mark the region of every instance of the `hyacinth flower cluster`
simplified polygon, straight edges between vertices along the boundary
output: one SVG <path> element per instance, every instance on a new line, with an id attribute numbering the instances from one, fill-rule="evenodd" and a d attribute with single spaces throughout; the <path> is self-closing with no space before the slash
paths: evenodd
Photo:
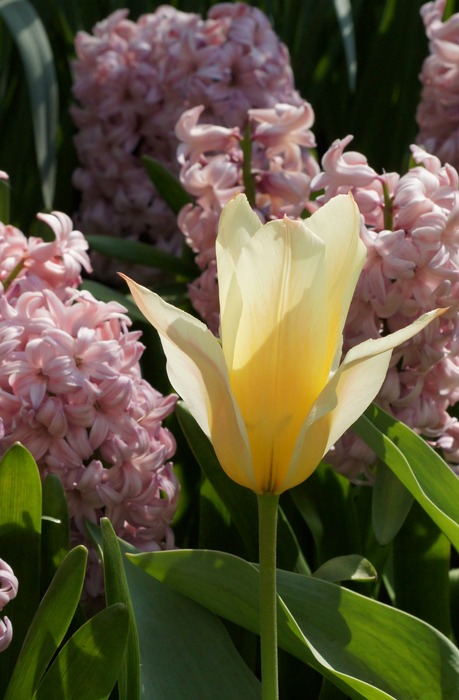
<path id="1" fill-rule="evenodd" d="M 426 148 L 429 152 L 438 156 L 442 162 L 448 162 L 459 169 L 459 13 L 454 14 L 443 22 L 446 0 L 436 0 L 425 5 L 420 9 L 429 42 L 429 54 L 424 61 L 420 76 L 422 87 L 421 101 L 418 107 L 416 117 L 419 128 L 417 142 Z"/>
<path id="2" fill-rule="evenodd" d="M 139 341 L 140 332 L 129 331 L 130 321 L 119 303 L 98 301 L 88 291 L 78 291 L 82 268 L 90 270 L 86 241 L 65 214 L 55 213 L 38 215 L 53 231 L 54 239 L 48 242 L 38 237 L 27 238 L 15 226 L 0 224 L 0 280 L 2 287 L 0 298 L 0 405 L 4 428 L 1 450 L 3 454 L 14 441 L 20 441 L 34 456 L 43 476 L 53 472 L 60 478 L 68 499 L 73 543 L 86 542 L 84 519 L 97 523 L 102 515 L 109 516 L 118 535 L 144 550 L 154 550 L 174 546 L 170 525 L 176 506 L 178 486 L 170 460 L 175 450 L 175 439 L 161 423 L 174 409 L 176 396 L 164 397 L 141 378 L 139 360 L 144 348 Z M 87 582 L 87 592 L 92 595 L 100 594 L 99 568 L 94 566 Z"/>
<path id="3" fill-rule="evenodd" d="M 294 86 L 288 50 L 278 39 L 265 15 L 259 9 L 240 3 L 221 3 L 211 8 L 206 19 L 194 13 L 183 13 L 166 4 L 134 21 L 128 20 L 128 10 L 119 10 L 95 26 L 92 34 L 81 32 L 76 36 L 73 93 L 76 102 L 70 110 L 78 132 L 74 141 L 81 166 L 74 172 L 74 184 L 83 194 L 77 222 L 89 233 L 105 233 L 153 243 L 167 249 L 176 249 L 183 241 L 177 229 L 175 217 L 156 191 L 139 159 L 143 155 L 155 156 L 171 173 L 177 173 L 175 124 L 184 110 L 202 104 L 205 115 L 213 124 L 244 129 L 248 109 L 270 107 L 280 101 L 297 105 L 301 102 Z"/>
<path id="4" fill-rule="evenodd" d="M 402 176 L 396 173 L 378 174 L 370 167 L 362 154 L 343 151 L 350 141 L 349 137 L 333 144 L 322 160 L 323 171 L 312 183 L 313 188 L 325 190 L 317 201 L 321 205 L 338 193 L 351 191 L 365 219 L 361 236 L 367 248 L 367 259 L 357 286 L 345 329 L 345 349 L 353 346 L 365 339 L 397 330 L 423 313 L 437 307 L 449 307 L 448 311 L 407 343 L 394 351 L 390 369 L 376 401 L 385 409 L 430 439 L 435 446 L 442 448 L 448 461 L 453 464 L 459 463 L 459 423 L 448 411 L 458 401 L 459 351 L 459 175 L 451 165 L 442 166 L 439 159 L 417 146 L 410 147 L 415 164 Z M 335 462 L 337 467 L 354 478 L 366 473 L 371 460 L 366 446 L 348 435 L 335 448 Z"/>
<path id="5" fill-rule="evenodd" d="M 0 613 L 10 600 L 16 597 L 18 589 L 18 581 L 11 568 L 4 560 L 0 559 Z M 0 618 L 0 653 L 8 647 L 11 642 L 13 634 L 13 630 L 12 625 L 8 617 Z"/>
<path id="6" fill-rule="evenodd" d="M 225 131 L 210 124 L 198 125 L 199 109 L 191 110 L 183 115 L 177 126 L 177 134 L 182 143 L 178 151 L 182 166 L 181 181 L 185 188 L 196 197 L 196 204 L 186 206 L 179 215 L 179 224 L 204 273 L 190 286 L 190 297 L 194 306 L 213 331 L 217 333 L 219 320 L 218 287 L 215 265 L 215 240 L 218 217 L 222 205 L 235 194 L 253 186 L 255 207 L 261 219 L 265 221 L 287 214 L 294 217 L 304 216 L 322 206 L 335 195 L 352 193 L 362 215 L 362 238 L 367 250 L 367 259 L 355 292 L 345 330 L 345 351 L 367 339 L 398 330 L 420 315 L 437 307 L 450 307 L 449 311 L 394 353 L 388 375 L 377 399 L 381 406 L 431 440 L 433 444 L 443 449 L 448 461 L 459 464 L 459 423 L 448 411 L 458 401 L 459 272 L 459 200 L 457 171 L 416 146 L 412 147 L 414 165 L 403 177 L 396 173 L 377 174 L 363 154 L 345 150 L 353 137 L 335 141 L 322 158 L 322 171 L 309 151 L 314 142 L 310 129 L 313 117 L 307 102 L 302 107 L 279 105 L 271 110 L 250 110 L 252 149 L 249 181 L 245 172 L 240 133 L 230 130 Z M 338 469 L 354 480 L 371 480 L 374 457 L 370 450 L 350 433 L 346 433 L 328 456 Z"/>
<path id="7" fill-rule="evenodd" d="M 271 108 L 249 110 L 247 115 L 248 129 L 244 138 L 238 128 L 227 128 L 209 123 L 198 123 L 205 107 L 198 106 L 183 113 L 176 126 L 176 133 L 180 143 L 177 153 L 181 167 L 180 179 L 184 187 L 195 199 L 194 204 L 186 205 L 179 214 L 178 223 L 189 245 L 196 254 L 196 261 L 202 273 L 189 287 L 189 296 L 194 307 L 215 333 L 218 329 L 219 313 L 215 245 L 218 221 L 223 207 L 235 194 L 244 191 L 251 197 L 254 208 L 263 222 L 286 215 L 297 218 L 304 210 L 313 211 L 316 207 L 310 200 L 310 186 L 312 178 L 319 172 L 319 166 L 311 151 L 316 142 L 310 128 L 315 120 L 310 104 L 304 101 L 298 105 L 279 103 Z"/>

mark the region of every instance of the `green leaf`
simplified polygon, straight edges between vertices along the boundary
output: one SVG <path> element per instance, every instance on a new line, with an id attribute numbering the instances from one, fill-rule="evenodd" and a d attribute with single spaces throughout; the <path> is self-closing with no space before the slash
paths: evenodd
<path id="1" fill-rule="evenodd" d="M 82 546 L 78 546 L 70 552 L 63 561 L 56 573 L 32 621 L 18 659 L 4 700 L 16 700 L 20 698 L 31 698 L 67 631 L 78 604 L 83 586 L 86 566 L 87 550 Z"/>
<path id="2" fill-rule="evenodd" d="M 13 624 L 14 633 L 12 642 L 8 648 L 0 654 L 0 697 L 3 697 L 11 672 L 28 629 L 39 603 L 40 583 L 39 579 L 40 563 L 40 541 L 42 506 L 41 484 L 38 468 L 31 454 L 18 442 L 7 451 L 0 463 L 0 555 L 12 568 L 19 582 L 18 596 L 9 602 L 5 612 Z"/>
<path id="3" fill-rule="evenodd" d="M 339 474 L 329 464 L 321 463 L 313 474 L 304 482 L 288 492 L 299 513 L 306 524 L 313 538 L 316 552 L 316 566 L 338 556 L 350 554 L 357 551 L 362 551 L 362 547 L 353 492 L 349 480 Z"/>
<path id="4" fill-rule="evenodd" d="M 10 223 L 10 208 L 11 188 L 8 180 L 0 179 L 0 221 L 6 225 Z"/>
<path id="5" fill-rule="evenodd" d="M 396 606 L 401 609 L 424 620 L 438 629 L 451 638 L 450 593 L 449 571 L 451 558 L 451 546 L 448 540 L 419 505 L 415 502 L 404 524 L 393 543 L 393 576 Z"/>
<path id="6" fill-rule="evenodd" d="M 182 275 L 190 280 L 195 278 L 199 272 L 194 263 L 183 259 L 158 248 L 151 244 L 130 240 L 123 238 L 100 235 L 87 235 L 86 238 L 92 250 L 112 258 L 140 265 L 158 269 L 178 275 Z"/>
<path id="7" fill-rule="evenodd" d="M 169 700 L 173 698 L 185 698 L 189 700 L 235 700 L 254 700 L 260 697 L 260 683 L 244 663 L 234 647 L 223 624 L 207 610 L 193 601 L 152 578 L 126 560 L 126 574 L 135 613 L 140 645 L 141 667 L 141 682 L 145 697 L 157 700 Z M 123 551 L 132 551 L 132 547 L 121 541 Z"/>
<path id="8" fill-rule="evenodd" d="M 355 581 L 371 581 L 377 579 L 377 572 L 371 563 L 366 559 L 358 555 L 347 555 L 334 558 L 321 565 L 313 574 L 314 577 L 331 582 L 336 582 L 352 580 Z"/>
<path id="9" fill-rule="evenodd" d="M 349 85 L 351 90 L 355 90 L 357 73 L 357 62 L 355 41 L 354 28 L 351 5 L 350 0 L 333 0 L 334 5 L 345 53 Z"/>
<path id="10" fill-rule="evenodd" d="M 174 213 L 178 214 L 185 205 L 194 201 L 175 176 L 170 173 L 169 170 L 156 159 L 150 156 L 144 155 L 141 160 L 148 174 L 150 179 L 163 199 Z"/>
<path id="11" fill-rule="evenodd" d="M 119 603 L 105 609 L 93 617 L 75 632 L 62 649 L 47 672 L 34 695 L 32 700 L 48 700 L 52 698 L 64 698 L 68 700 L 102 700 L 108 697 L 116 681 L 125 651 L 129 622 L 127 607 Z"/>
<path id="12" fill-rule="evenodd" d="M 278 571 L 278 592 L 282 599 L 278 609 L 279 645 L 312 666 L 343 690 L 350 698 L 408 700 L 419 697 L 424 700 L 455 699 L 459 685 L 459 651 L 447 638 L 430 626 L 407 614 L 332 583 L 290 572 Z M 184 550 L 133 555 L 128 558 L 145 571 L 213 611 L 254 632 L 258 632 L 258 573 L 255 566 L 226 553 L 195 550 Z"/>
<path id="13" fill-rule="evenodd" d="M 404 424 L 398 421 L 373 404 L 358 421 L 352 426 L 352 430 L 358 434 L 374 451 L 383 462 L 390 468 L 457 549 L 459 552 L 459 480 L 440 456 L 420 437 Z"/>
<path id="14" fill-rule="evenodd" d="M 60 479 L 55 474 L 49 473 L 45 479 L 42 492 L 43 505 L 41 545 L 41 591 L 46 588 L 69 550 L 70 542 L 70 529 L 67 499 Z"/>
<path id="15" fill-rule="evenodd" d="M 107 606 L 118 602 L 125 603 L 129 616 L 129 631 L 127 639 L 126 653 L 121 666 L 118 678 L 118 692 L 119 700 L 136 700 L 141 697 L 140 690 L 140 658 L 139 643 L 133 607 L 126 578 L 123 559 L 116 535 L 110 522 L 107 518 L 102 518 L 100 524 L 102 535 L 102 541 L 105 593 Z"/>
<path id="16" fill-rule="evenodd" d="M 0 0 L 0 15 L 8 27 L 20 54 L 28 87 L 34 132 L 36 156 L 41 179 L 43 200 L 47 208 L 52 208 L 56 176 L 56 144 L 58 113 L 58 88 L 52 51 L 43 25 L 32 4 L 24 0 Z"/>
<path id="17" fill-rule="evenodd" d="M 377 467 L 372 493 L 372 522 L 374 533 L 379 544 L 384 545 L 389 544 L 400 530 L 409 512 L 413 502 L 413 497 L 394 473 L 384 463 L 380 463 Z"/>
<path id="18" fill-rule="evenodd" d="M 176 414 L 183 432 L 199 465 L 230 513 L 233 522 L 240 534 L 247 550 L 247 557 L 252 560 L 258 561 L 258 511 L 256 495 L 248 489 L 239 485 L 229 478 L 220 466 L 212 445 L 182 402 L 179 402 L 176 408 Z M 302 553 L 295 535 L 283 511 L 279 508 L 278 537 L 278 561 L 283 567 L 309 573 L 309 568 Z"/>

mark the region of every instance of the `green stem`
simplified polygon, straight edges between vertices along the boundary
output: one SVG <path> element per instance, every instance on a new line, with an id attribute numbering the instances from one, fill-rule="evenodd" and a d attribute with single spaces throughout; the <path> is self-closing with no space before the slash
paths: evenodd
<path id="1" fill-rule="evenodd" d="M 278 691 L 278 663 L 277 640 L 277 603 L 276 580 L 276 543 L 278 506 L 279 496 L 269 493 L 264 493 L 258 496 L 259 532 L 259 577 L 260 611 L 261 663 L 262 687 L 262 700 L 277 700 L 279 696 Z"/>

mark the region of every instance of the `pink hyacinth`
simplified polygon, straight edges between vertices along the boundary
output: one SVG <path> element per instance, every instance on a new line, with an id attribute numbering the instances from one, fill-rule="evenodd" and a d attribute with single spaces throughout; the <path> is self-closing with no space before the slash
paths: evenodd
<path id="1" fill-rule="evenodd" d="M 103 233 L 148 241 L 169 250 L 176 250 L 182 240 L 177 230 L 175 218 L 156 191 L 140 161 L 142 155 L 155 156 L 170 172 L 178 174 L 179 167 L 176 157 L 177 139 L 173 127 L 184 110 L 202 104 L 203 118 L 214 125 L 212 148 L 223 148 L 216 141 L 219 126 L 243 131 L 249 109 L 271 107 L 278 102 L 299 105 L 301 101 L 294 87 L 288 52 L 273 31 L 267 18 L 259 9 L 240 3 L 222 3 L 211 8 L 206 20 L 196 14 L 180 12 L 166 4 L 135 22 L 128 20 L 128 10 L 118 10 L 94 27 L 92 35 L 82 32 L 77 33 L 73 93 L 77 104 L 72 106 L 71 113 L 78 130 L 75 142 L 81 166 L 74 173 L 74 184 L 82 193 L 79 221 L 87 233 Z M 109 262 L 105 271 L 98 263 L 98 274 L 105 277 L 111 268 Z M 199 148 L 195 128 L 193 149 Z"/>
<path id="2" fill-rule="evenodd" d="M 18 589 L 18 581 L 11 568 L 4 560 L 0 559 L 0 613 L 8 602 L 16 597 Z M 13 634 L 13 629 L 10 621 L 6 616 L 0 620 L 0 653 L 8 647 L 11 642 Z"/>
<path id="3" fill-rule="evenodd" d="M 419 129 L 417 142 L 425 147 L 429 152 L 438 156 L 442 162 L 448 162 L 458 168 L 459 162 L 459 13 L 453 14 L 447 21 L 442 20 L 447 0 L 437 0 L 423 5 L 421 12 L 429 42 L 429 54 L 423 64 L 420 76 L 422 84 L 422 93 L 416 116 Z"/>
<path id="4" fill-rule="evenodd" d="M 86 542 L 84 519 L 97 523 L 102 515 L 110 518 L 118 534 L 142 549 L 159 549 L 174 546 L 170 523 L 176 508 L 178 485 L 170 460 L 176 450 L 174 438 L 162 423 L 175 407 L 176 396 L 163 396 L 142 379 L 138 362 L 144 349 L 139 341 L 140 333 L 129 331 L 130 321 L 119 303 L 98 301 L 89 292 L 76 289 L 81 280 L 81 268 L 90 269 L 86 242 L 65 215 L 56 212 L 39 217 L 52 228 L 56 238 L 49 243 L 37 238 L 26 238 L 17 228 L 0 224 L 0 278 L 3 288 L 0 299 L 0 412 L 3 418 L 2 453 L 17 440 L 23 443 L 35 458 L 42 474 L 54 473 L 60 478 L 68 499 L 73 542 Z M 94 566 L 86 590 L 95 595 L 100 593 L 100 572 Z"/>
<path id="5" fill-rule="evenodd" d="M 178 224 L 188 244 L 196 254 L 196 261 L 202 272 L 199 278 L 189 285 L 189 295 L 193 306 L 214 332 L 218 330 L 218 288 L 216 276 L 215 243 L 219 216 L 224 205 L 236 194 L 245 189 L 242 138 L 239 128 L 227 128 L 211 123 L 198 123 L 205 108 L 198 106 L 184 112 L 177 123 L 176 133 L 181 142 L 177 151 L 181 165 L 180 179 L 186 190 L 195 197 L 195 203 L 186 205 L 179 214 Z M 313 211 L 314 205 L 309 200 L 311 180 L 318 173 L 319 167 L 311 152 L 316 143 L 311 129 L 314 119 L 313 109 L 306 101 L 297 105 L 278 103 L 271 108 L 249 109 L 247 118 L 250 129 L 251 149 L 250 173 L 255 193 L 255 206 L 263 221 L 288 215 L 295 217 L 300 216 L 304 210 Z"/>
<path id="6" fill-rule="evenodd" d="M 345 331 L 345 348 L 385 332 L 392 332 L 405 325 L 425 311 L 438 307 L 451 307 L 443 317 L 394 352 L 390 370 L 376 402 L 385 409 L 430 439 L 434 445 L 442 448 L 450 463 L 459 463 L 459 423 L 447 412 L 458 400 L 459 361 L 457 357 L 459 346 L 459 175 L 451 165 L 442 166 L 439 159 L 416 146 L 411 147 L 416 164 L 403 176 L 393 173 L 379 175 L 373 171 L 362 154 L 343 151 L 350 137 L 333 144 L 322 160 L 323 172 L 313 180 L 312 187 L 326 190 L 317 200 L 320 205 L 339 192 L 351 190 L 363 214 L 362 237 L 367 247 L 367 259 L 353 299 Z M 330 458 L 339 470 L 354 479 L 364 477 L 371 479 L 372 456 L 370 451 L 351 434 L 339 440 Z"/>

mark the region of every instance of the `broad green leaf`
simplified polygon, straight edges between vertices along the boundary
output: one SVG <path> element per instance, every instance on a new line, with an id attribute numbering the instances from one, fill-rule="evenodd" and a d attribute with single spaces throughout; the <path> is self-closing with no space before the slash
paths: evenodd
<path id="1" fill-rule="evenodd" d="M 151 244 L 116 237 L 100 235 L 87 235 L 86 238 L 92 250 L 112 258 L 140 265 L 158 269 L 178 275 L 182 275 L 188 279 L 193 279 L 199 274 L 195 264 L 158 248 Z"/>
<path id="2" fill-rule="evenodd" d="M 150 156 L 144 155 L 141 160 L 151 180 L 164 201 L 166 202 L 172 211 L 176 214 L 188 203 L 193 203 L 193 199 L 184 188 L 176 177 L 169 172 L 169 170 L 156 159 Z"/>
<path id="3" fill-rule="evenodd" d="M 115 684 L 124 655 L 130 619 L 125 605 L 118 603 L 105 609 L 93 617 L 75 632 L 56 657 L 31 700 L 50 700 L 50 698 L 64 698 L 66 700 L 103 700 L 108 697 Z"/>
<path id="4" fill-rule="evenodd" d="M 58 113 L 58 88 L 52 51 L 43 25 L 32 4 L 26 0 L 0 0 L 0 15 L 8 27 L 20 54 L 28 87 L 34 132 L 36 156 L 41 179 L 43 200 L 47 208 L 52 208 L 56 176 L 56 144 Z"/>
<path id="5" fill-rule="evenodd" d="M 171 697 L 185 697 L 190 700 L 210 700 L 216 697 L 222 700 L 233 700 L 234 694 L 242 700 L 254 700 L 260 696 L 260 683 L 249 670 L 236 651 L 222 623 L 201 606 L 148 576 L 124 558 L 126 577 L 135 617 L 140 649 L 140 682 L 142 690 L 142 697 L 157 700 L 167 700 Z M 102 542 L 100 530 L 91 523 L 87 523 L 88 532 L 98 547 Z M 122 540 L 118 540 L 122 553 L 139 553 L 135 548 Z"/>
<path id="6" fill-rule="evenodd" d="M 194 419 L 180 401 L 176 409 L 176 414 L 183 432 L 197 461 L 211 484 L 222 500 L 242 538 L 247 550 L 247 557 L 252 560 L 258 560 L 258 511 L 256 494 L 237 484 L 225 474 L 219 463 L 212 445 Z M 309 568 L 301 551 L 295 535 L 282 509 L 280 509 L 278 527 L 278 563 L 287 569 L 294 569 L 309 574 Z"/>
<path id="7" fill-rule="evenodd" d="M 358 555 L 346 555 L 331 559 L 321 565 L 312 575 L 317 578 L 331 582 L 350 581 L 371 581 L 377 579 L 377 572 L 371 563 L 366 559 Z"/>
<path id="8" fill-rule="evenodd" d="M 418 503 L 414 504 L 404 524 L 393 543 L 393 577 L 396 607 L 424 620 L 451 638 L 450 591 L 449 571 L 451 558 L 451 546 L 449 541 Z"/>
<path id="9" fill-rule="evenodd" d="M 125 573 L 123 559 L 116 535 L 110 522 L 107 518 L 102 518 L 101 524 L 104 576 L 106 603 L 110 605 L 119 602 L 126 604 L 129 615 L 129 630 L 127 640 L 126 653 L 118 677 L 118 690 L 119 700 L 137 700 L 141 697 L 140 692 L 140 659 L 139 642 L 133 608 Z"/>
<path id="10" fill-rule="evenodd" d="M 372 504 L 372 524 L 377 541 L 382 545 L 389 544 L 399 531 L 408 514 L 413 502 L 413 497 L 394 473 L 384 463 L 380 463 L 377 467 L 372 493 L 373 497 Z"/>
<path id="11" fill-rule="evenodd" d="M 31 622 L 28 632 L 20 653 L 4 700 L 16 700 L 20 698 L 31 698 L 67 631 L 78 604 L 83 586 L 86 567 L 87 551 L 83 546 L 78 546 L 69 553 L 61 564 L 40 604 L 36 614 Z"/>
<path id="12" fill-rule="evenodd" d="M 141 661 L 141 684 L 144 689 L 144 697 L 165 700 L 184 697 L 188 700 L 235 700 L 254 700 L 261 696 L 259 682 L 244 663 L 234 647 L 223 624 L 207 610 L 193 601 L 147 575 L 126 560 L 126 573 L 138 629 Z M 133 550 L 124 543 L 120 546 L 126 551 Z"/>
<path id="13" fill-rule="evenodd" d="M 457 549 L 459 552 L 459 479 L 435 451 L 420 437 L 405 425 L 392 417 L 373 404 L 352 428 L 375 452 L 380 459 L 390 468 Z"/>
<path id="14" fill-rule="evenodd" d="M 60 479 L 55 474 L 49 473 L 45 479 L 42 488 L 43 509 L 42 522 L 41 549 L 41 591 L 46 588 L 69 550 L 70 544 L 70 529 L 67 499 Z"/>
<path id="15" fill-rule="evenodd" d="M 7 451 L 0 463 L 0 555 L 12 568 L 19 582 L 18 596 L 10 602 L 4 611 L 13 624 L 14 635 L 12 643 L 0 656 L 0 698 L 3 696 L 16 659 L 39 602 L 40 582 L 39 578 L 40 564 L 40 541 L 42 506 L 41 484 L 38 468 L 31 454 L 18 442 Z"/>
<path id="16" fill-rule="evenodd" d="M 454 699 L 459 685 L 459 651 L 447 638 L 430 626 L 407 614 L 332 583 L 290 572 L 278 571 L 278 592 L 282 599 L 278 612 L 279 645 L 318 670 L 352 698 L 408 700 L 418 697 L 424 700 Z M 218 552 L 194 550 L 128 555 L 131 560 L 145 571 L 213 611 L 254 632 L 258 632 L 258 573 L 256 567 L 234 556 Z"/>

